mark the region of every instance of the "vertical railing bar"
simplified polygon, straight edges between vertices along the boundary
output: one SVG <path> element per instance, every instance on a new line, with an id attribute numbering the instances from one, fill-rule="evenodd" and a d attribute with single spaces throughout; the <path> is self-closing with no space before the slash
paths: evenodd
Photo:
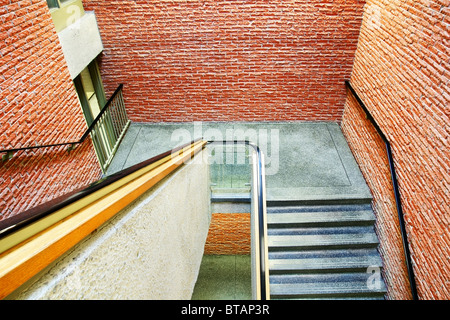
<path id="1" fill-rule="evenodd" d="M 108 153 L 106 147 L 105 149 L 106 141 L 106 140 L 104 132 L 105 127 L 104 129 L 103 117 L 101 117 L 97 123 L 97 125 L 96 125 L 99 135 L 98 133 L 100 143 L 105 153 L 105 157 L 107 160 L 108 156 Z"/>
<path id="2" fill-rule="evenodd" d="M 109 139 L 107 129 L 106 117 L 105 117 L 107 113 L 106 114 L 105 112 L 104 117 L 101 118 L 101 124 L 102 128 L 100 128 L 101 134 L 101 135 L 103 138 L 103 146 L 105 153 L 106 156 L 105 157 L 106 161 L 104 162 L 108 161 L 109 158 L 111 153 L 111 142 Z"/>
<path id="3" fill-rule="evenodd" d="M 111 150 L 111 154 L 113 149 L 116 143 L 116 139 L 113 126 L 112 123 L 111 112 L 109 109 L 105 114 L 105 120 L 108 127 L 107 134 L 108 135 L 111 142 L 110 144 Z"/>
<path id="4" fill-rule="evenodd" d="M 97 130 L 97 137 L 101 152 L 102 152 L 103 158 L 103 164 L 106 163 L 108 156 L 108 150 L 107 150 L 103 141 L 104 139 L 103 131 L 101 127 L 98 127 Z M 101 121 L 98 122 L 101 123 Z"/>
<path id="5" fill-rule="evenodd" d="M 102 154 L 102 149 L 101 145 L 98 140 L 97 133 L 96 129 L 94 127 L 91 132 L 91 136 L 95 147 L 96 152 L 97 150 L 97 155 L 99 159 L 99 161 L 103 168 L 104 161 L 105 163 L 103 152 Z"/>
<path id="6" fill-rule="evenodd" d="M 113 126 L 115 131 L 116 137 L 117 140 L 120 136 L 120 132 L 121 132 L 119 125 L 118 127 L 118 122 L 117 107 L 118 101 L 115 99 L 113 103 L 113 107 L 111 110 L 112 116 L 113 114 Z"/>
<path id="7" fill-rule="evenodd" d="M 105 112 L 104 117 L 105 132 L 108 137 L 108 140 L 111 147 L 114 143 L 114 139 L 111 135 L 111 132 L 113 129 L 111 125 L 110 116 L 110 108 L 107 108 L 109 109 Z"/>
<path id="8" fill-rule="evenodd" d="M 122 116 L 120 113 L 121 96 L 121 92 L 119 92 L 117 96 L 117 98 L 115 102 L 115 107 L 116 121 L 117 126 L 119 129 L 119 131 L 121 131 L 122 125 Z"/>
<path id="9" fill-rule="evenodd" d="M 124 103 L 122 91 L 121 90 L 119 94 L 120 96 L 120 110 L 122 113 L 123 118 L 122 129 L 125 126 L 128 118 L 126 111 L 125 105 Z"/>
<path id="10" fill-rule="evenodd" d="M 122 101 L 120 100 L 119 99 L 117 107 L 118 119 L 118 124 L 120 128 L 123 128 L 124 123 L 125 119 L 125 118 L 122 111 Z"/>
<path id="11" fill-rule="evenodd" d="M 116 134 L 116 136 L 118 132 L 116 123 L 117 119 L 116 121 L 117 116 L 116 113 L 117 106 L 117 102 L 116 98 L 115 98 L 110 108 L 111 115 L 113 123 L 114 131 L 115 129 Z"/>

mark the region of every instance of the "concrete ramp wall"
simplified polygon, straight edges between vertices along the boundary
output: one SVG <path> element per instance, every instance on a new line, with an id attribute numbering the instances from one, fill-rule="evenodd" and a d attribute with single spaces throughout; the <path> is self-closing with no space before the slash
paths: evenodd
<path id="1" fill-rule="evenodd" d="M 16 299 L 190 299 L 198 275 L 210 221 L 209 171 L 207 162 L 202 160 L 207 152 L 201 152 L 190 162 L 158 184 L 127 208 L 87 238 L 61 259 L 10 297 Z"/>

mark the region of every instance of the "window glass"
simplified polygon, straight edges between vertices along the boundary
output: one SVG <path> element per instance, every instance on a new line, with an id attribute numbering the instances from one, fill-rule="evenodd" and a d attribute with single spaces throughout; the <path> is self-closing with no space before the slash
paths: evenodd
<path id="1" fill-rule="evenodd" d="M 59 8 L 59 4 L 57 0 L 47 0 L 48 7 L 51 8 Z"/>
<path id="2" fill-rule="evenodd" d="M 100 110 L 100 108 L 95 90 L 95 88 L 88 68 L 85 68 L 81 73 L 80 75 L 82 84 L 86 98 L 89 103 L 90 110 L 94 118 L 99 114 Z"/>

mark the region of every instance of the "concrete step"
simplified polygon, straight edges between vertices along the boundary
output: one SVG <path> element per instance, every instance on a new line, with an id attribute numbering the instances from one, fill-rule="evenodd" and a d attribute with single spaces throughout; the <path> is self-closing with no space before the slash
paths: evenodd
<path id="1" fill-rule="evenodd" d="M 373 225 L 376 220 L 370 205 L 366 204 L 364 205 L 344 205 L 322 206 L 300 206 L 272 207 L 268 208 L 267 220 L 269 228 L 298 227 L 313 227 L 340 226 Z"/>
<path id="2" fill-rule="evenodd" d="M 227 192 L 221 193 L 213 192 L 211 195 L 211 202 L 232 202 L 236 203 L 237 202 L 243 202 L 248 203 L 251 201 L 251 197 L 250 193 L 246 192 Z"/>
<path id="3" fill-rule="evenodd" d="M 383 297 L 386 291 L 386 287 L 380 276 L 375 278 L 373 273 L 338 273 L 334 274 L 321 274 L 291 275 L 270 275 L 270 289 L 271 299 L 319 298 L 360 297 Z"/>
<path id="4" fill-rule="evenodd" d="M 334 227 L 330 228 L 290 228 L 268 229 L 268 243 L 269 251 L 306 250 L 312 250 L 319 249 L 323 250 L 332 249 L 371 248 L 376 248 L 379 242 L 377 237 L 373 230 L 373 227 Z"/>
<path id="5" fill-rule="evenodd" d="M 269 250 L 307 250 L 320 248 L 325 249 L 354 248 L 358 247 L 365 248 L 376 247 L 378 244 L 378 239 L 372 234 L 333 234 L 329 235 L 308 235 L 286 236 L 275 236 L 269 237 L 268 243 L 269 245 Z"/>
<path id="6" fill-rule="evenodd" d="M 373 199 L 370 193 L 364 193 L 364 195 L 358 194 L 329 194 L 325 195 L 321 194 L 313 195 L 308 195 L 301 199 L 279 199 L 281 198 L 275 199 L 270 197 L 270 189 L 266 192 L 268 192 L 267 206 L 269 207 L 304 206 L 322 206 L 345 205 L 366 205 L 371 203 Z"/>
<path id="7" fill-rule="evenodd" d="M 374 248 L 369 249 L 323 250 L 288 251 L 274 252 L 269 252 L 269 266 L 270 274 L 316 273 L 351 272 L 365 272 L 370 268 L 382 268 L 382 262 L 377 250 Z"/>
<path id="8" fill-rule="evenodd" d="M 381 276 L 382 261 L 377 249 L 379 242 L 374 229 L 375 217 L 370 203 L 365 199 L 358 199 L 354 201 L 348 198 L 339 201 L 329 200 L 322 202 L 283 203 L 269 206 L 267 215 L 268 235 L 270 285 L 271 299 L 383 299 L 386 288 Z M 370 280 L 376 278 L 375 286 Z"/>

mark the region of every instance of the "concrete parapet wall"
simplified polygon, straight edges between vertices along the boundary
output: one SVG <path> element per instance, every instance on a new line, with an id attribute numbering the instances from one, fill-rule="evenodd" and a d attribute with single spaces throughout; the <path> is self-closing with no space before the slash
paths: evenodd
<path id="1" fill-rule="evenodd" d="M 190 299 L 199 271 L 210 221 L 209 169 L 205 161 L 197 161 L 192 161 L 157 185 L 82 242 L 38 277 L 34 282 L 14 294 L 14 299 Z M 203 157 L 205 151 L 196 156 Z"/>

